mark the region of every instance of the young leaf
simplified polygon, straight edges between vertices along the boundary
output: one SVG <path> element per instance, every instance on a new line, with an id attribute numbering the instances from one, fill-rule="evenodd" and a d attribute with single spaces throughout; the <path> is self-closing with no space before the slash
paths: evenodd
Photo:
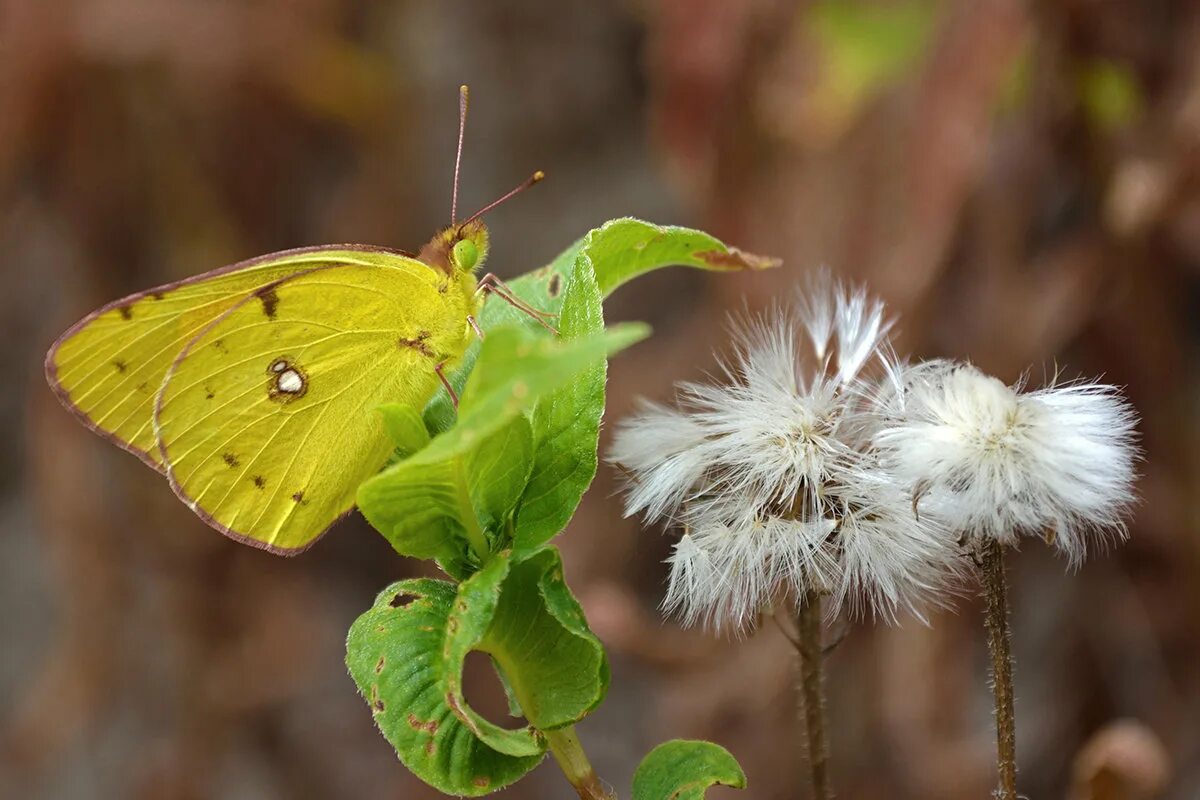
<path id="1" fill-rule="evenodd" d="M 703 800 L 707 789 L 715 784 L 745 789 L 746 781 L 745 774 L 731 754 L 719 745 L 704 741 L 673 740 L 659 745 L 645 757 L 635 772 L 632 791 L 633 800 Z"/>
<path id="2" fill-rule="evenodd" d="M 558 533 L 567 524 L 596 472 L 599 429 L 604 406 L 604 391 L 607 363 L 599 362 L 590 366 L 571 383 L 544 397 L 535 408 L 533 420 L 534 450 L 530 479 L 523 498 L 513 547 L 520 553 L 535 549 Z M 603 329 L 602 300 L 591 259 L 582 254 L 576 261 L 565 290 L 560 320 L 560 335 L 565 341 L 585 337 Z"/>
<path id="3" fill-rule="evenodd" d="M 580 608 L 563 582 L 560 557 L 554 548 L 545 548 L 522 560 L 502 553 L 461 585 L 450 624 L 451 635 L 445 650 L 449 670 L 460 670 L 468 652 L 477 650 L 491 655 L 526 719 L 538 729 L 549 730 L 573 724 L 588 714 L 601 702 L 608 688 L 609 671 L 602 645 L 587 627 Z M 463 719 L 478 725 L 485 734 L 490 723 L 478 720 L 457 696 L 450 705 L 463 705 Z"/>
<path id="4" fill-rule="evenodd" d="M 430 441 L 430 436 L 419 413 L 411 406 L 400 403 L 386 403 L 377 409 L 383 420 L 385 430 L 397 447 L 398 454 L 402 457 L 407 457 L 424 448 Z"/>
<path id="5" fill-rule="evenodd" d="M 379 595 L 373 607 L 355 621 L 348 636 L 346 663 L 350 673 L 371 708 L 375 721 L 406 767 L 431 786 L 449 795 L 479 797 L 515 782 L 540 762 L 546 746 L 542 737 L 533 730 L 508 731 L 492 725 L 485 738 L 460 718 L 460 709 L 452 708 L 447 698 L 460 697 L 461 663 L 451 666 L 444 655 L 455 596 L 454 585 L 423 578 L 395 583 Z"/>
<path id="6" fill-rule="evenodd" d="M 526 409 L 531 408 L 541 397 L 570 382 L 595 363 L 602 362 L 607 356 L 649 336 L 649 328 L 639 323 L 626 323 L 607 330 L 597 330 L 588 335 L 566 340 L 537 335 L 513 326 L 505 326 L 489 332 L 461 397 L 457 421 L 413 458 L 424 463 L 430 463 L 464 453 Z"/>
<path id="7" fill-rule="evenodd" d="M 532 435 L 528 420 L 519 414 L 498 431 L 487 437 L 468 453 L 431 463 L 409 457 L 387 468 L 361 485 L 357 497 L 362 514 L 378 529 L 400 554 L 415 558 L 434 559 L 453 577 L 463 579 L 472 572 L 467 552 L 468 545 L 477 546 L 476 562 L 493 549 L 485 531 L 498 535 L 511 514 L 527 482 L 531 465 Z M 389 408 L 384 419 L 403 420 L 406 430 L 412 421 L 421 422 L 413 410 L 408 414 Z"/>

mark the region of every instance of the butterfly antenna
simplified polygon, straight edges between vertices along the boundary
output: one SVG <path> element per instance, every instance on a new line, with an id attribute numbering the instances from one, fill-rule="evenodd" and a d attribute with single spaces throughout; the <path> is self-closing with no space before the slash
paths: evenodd
<path id="1" fill-rule="evenodd" d="M 469 101 L 469 87 L 464 83 L 459 89 L 459 119 L 458 138 L 455 162 L 452 194 L 451 225 L 455 224 L 456 218 L 457 202 L 461 162 L 466 118 Z"/>
<path id="2" fill-rule="evenodd" d="M 495 200 L 473 214 L 462 223 L 462 226 L 474 221 L 483 215 L 525 190 L 538 183 L 545 178 L 545 172 L 538 170 L 516 187 L 501 197 Z"/>

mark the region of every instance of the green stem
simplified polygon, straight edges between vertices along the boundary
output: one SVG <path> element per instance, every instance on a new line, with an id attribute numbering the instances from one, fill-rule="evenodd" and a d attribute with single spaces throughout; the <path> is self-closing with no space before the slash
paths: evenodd
<path id="1" fill-rule="evenodd" d="M 490 554 L 490 548 L 483 530 L 480 526 L 469 491 L 464 472 L 465 468 L 461 458 L 455 458 L 453 470 L 456 498 L 460 512 L 459 516 L 464 528 L 468 542 L 474 552 L 481 562 L 485 562 Z"/>
<path id="2" fill-rule="evenodd" d="M 823 658 L 821 615 L 821 593 L 809 590 L 801 600 L 796 616 L 797 634 L 797 650 L 800 662 L 800 689 L 805 727 L 807 751 L 814 800 L 830 800 L 833 796 L 828 771 L 829 756 L 824 709 Z"/>
<path id="3" fill-rule="evenodd" d="M 581 800 L 616 800 L 616 795 L 606 789 L 594 771 L 575 733 L 573 725 L 551 731 L 543 731 L 553 755 L 568 780 L 575 789 Z"/>
<path id="4" fill-rule="evenodd" d="M 995 796 L 1000 800 L 1017 800 L 1016 777 L 1016 750 L 1013 669 L 1007 590 L 1004 560 L 1004 545 L 993 539 L 988 539 L 981 547 L 980 558 L 983 585 L 986 604 L 985 621 L 988 636 L 997 733 L 997 748 L 999 779 L 1000 786 Z"/>

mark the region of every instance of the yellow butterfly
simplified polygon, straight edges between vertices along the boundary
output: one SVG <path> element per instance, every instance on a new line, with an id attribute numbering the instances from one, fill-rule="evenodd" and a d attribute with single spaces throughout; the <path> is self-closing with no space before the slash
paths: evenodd
<path id="1" fill-rule="evenodd" d="M 235 539 L 282 555 L 303 551 L 353 508 L 357 486 L 382 466 L 393 449 L 372 409 L 389 400 L 423 407 L 441 384 L 454 396 L 444 372 L 455 365 L 468 347 L 485 288 L 533 314 L 490 275 L 477 283 L 473 273 L 486 260 L 489 232 L 479 216 L 543 177 L 540 172 L 463 222 L 454 223 L 467 89 L 460 93 L 460 123 L 450 227 L 441 231 L 416 254 L 362 245 L 315 246 L 270 254 L 126 297 L 102 307 L 71 327 L 51 348 L 44 362 L 48 381 L 62 402 L 87 426 L 166 475 L 176 494 L 209 525 Z"/>

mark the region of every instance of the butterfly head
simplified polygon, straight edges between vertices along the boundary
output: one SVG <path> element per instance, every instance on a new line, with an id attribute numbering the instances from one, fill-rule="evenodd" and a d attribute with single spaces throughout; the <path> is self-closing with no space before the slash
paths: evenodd
<path id="1" fill-rule="evenodd" d="M 482 265 L 487 256 L 489 244 L 489 234 L 486 225 L 478 218 L 443 229 L 421 248 L 417 259 L 448 275 L 457 276 L 472 273 Z"/>

